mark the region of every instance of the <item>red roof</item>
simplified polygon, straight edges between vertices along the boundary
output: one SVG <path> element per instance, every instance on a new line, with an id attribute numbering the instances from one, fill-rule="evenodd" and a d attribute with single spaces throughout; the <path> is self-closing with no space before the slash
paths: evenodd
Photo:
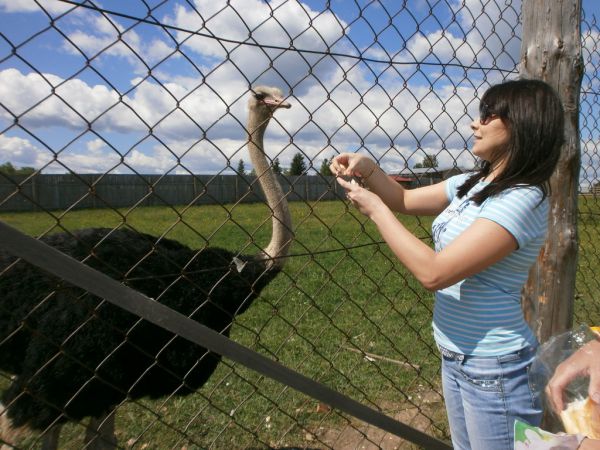
<path id="1" fill-rule="evenodd" d="M 389 175 L 390 178 L 397 182 L 409 182 L 414 181 L 414 178 L 410 177 L 403 176 L 397 175 Z"/>

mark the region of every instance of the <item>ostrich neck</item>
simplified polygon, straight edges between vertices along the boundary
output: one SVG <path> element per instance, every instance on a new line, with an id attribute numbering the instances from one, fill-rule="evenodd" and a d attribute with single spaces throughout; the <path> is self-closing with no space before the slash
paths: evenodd
<path id="1" fill-rule="evenodd" d="M 270 242 L 264 250 L 263 258 L 274 258 L 267 263 L 268 269 L 280 268 L 284 265 L 286 255 L 287 257 L 293 236 L 291 228 L 291 217 L 286 198 L 274 172 L 265 154 L 263 144 L 264 134 L 268 124 L 269 118 L 260 120 L 251 114 L 248 124 L 249 141 L 248 146 L 250 158 L 272 214 L 272 237 Z"/>

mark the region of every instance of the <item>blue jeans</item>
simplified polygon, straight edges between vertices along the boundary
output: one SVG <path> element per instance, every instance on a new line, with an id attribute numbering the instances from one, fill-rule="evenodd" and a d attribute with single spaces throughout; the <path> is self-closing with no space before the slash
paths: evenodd
<path id="1" fill-rule="evenodd" d="M 447 353 L 442 356 L 442 376 L 443 390 L 450 428 L 452 441 L 455 450 L 512 450 L 514 445 L 514 420 L 518 418 L 536 426 L 540 425 L 542 414 L 540 396 L 532 391 L 529 384 L 528 371 L 535 355 L 535 348 L 526 348 L 518 352 L 495 357 L 480 357 Z"/>

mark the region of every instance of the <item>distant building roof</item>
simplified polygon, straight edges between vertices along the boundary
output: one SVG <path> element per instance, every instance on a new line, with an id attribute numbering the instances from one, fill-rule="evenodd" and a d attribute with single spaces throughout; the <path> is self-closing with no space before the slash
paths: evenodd
<path id="1" fill-rule="evenodd" d="M 413 169 L 405 168 L 397 175 L 401 177 L 410 177 L 414 179 L 414 177 L 425 176 L 444 176 L 449 173 L 462 173 L 467 172 L 470 170 L 463 168 L 452 166 L 454 167 L 442 168 L 429 168 L 431 167 L 423 168 L 411 168 Z"/>
<path id="2" fill-rule="evenodd" d="M 413 174 L 418 175 L 422 174 L 439 173 L 443 170 L 436 167 L 436 168 L 427 167 L 425 168 L 406 168 L 400 173 L 403 174 Z"/>
<path id="3" fill-rule="evenodd" d="M 392 174 L 388 176 L 394 180 L 394 181 L 399 182 L 409 182 L 414 181 L 415 178 L 414 177 L 399 175 L 397 175 Z"/>

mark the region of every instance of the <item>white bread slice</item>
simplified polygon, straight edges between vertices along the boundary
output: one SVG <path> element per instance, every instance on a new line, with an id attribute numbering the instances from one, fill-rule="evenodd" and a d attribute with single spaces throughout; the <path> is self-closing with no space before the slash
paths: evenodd
<path id="1" fill-rule="evenodd" d="M 565 431 L 570 434 L 582 434 L 590 438 L 596 439 L 600 439 L 600 406 L 596 404 L 588 397 L 586 399 L 573 401 L 568 404 L 566 409 L 561 412 L 560 415 Z"/>

